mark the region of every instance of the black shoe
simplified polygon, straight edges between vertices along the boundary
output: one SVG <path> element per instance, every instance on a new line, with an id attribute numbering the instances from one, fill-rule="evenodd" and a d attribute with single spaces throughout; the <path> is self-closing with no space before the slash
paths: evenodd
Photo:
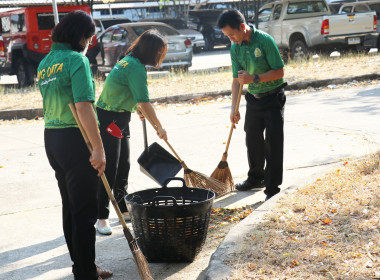
<path id="1" fill-rule="evenodd" d="M 265 201 L 269 200 L 271 198 L 276 195 L 277 195 L 277 193 L 275 194 L 268 194 L 265 199 Z"/>
<path id="2" fill-rule="evenodd" d="M 246 191 L 248 190 L 261 188 L 265 187 L 264 184 L 264 180 L 255 179 L 253 180 L 248 180 L 248 179 L 240 183 L 237 183 L 235 186 L 238 191 Z"/>

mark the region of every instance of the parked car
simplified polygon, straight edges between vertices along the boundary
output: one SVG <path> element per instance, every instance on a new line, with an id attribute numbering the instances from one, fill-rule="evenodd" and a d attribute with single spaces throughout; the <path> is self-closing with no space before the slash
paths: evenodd
<path id="1" fill-rule="evenodd" d="M 377 20 L 377 32 L 380 33 L 380 1 L 367 1 L 363 2 L 356 2 L 346 3 L 340 6 L 340 7 L 337 13 L 340 14 L 351 14 L 365 12 L 371 11 L 375 11 L 376 12 Z M 380 35 L 377 39 L 376 47 L 380 50 Z"/>
<path id="2" fill-rule="evenodd" d="M 231 44 L 230 40 L 224 35 L 220 29 L 216 27 L 216 24 L 218 17 L 223 10 L 218 9 L 214 10 L 202 9 L 200 10 L 190 10 L 188 15 L 191 15 L 193 19 L 196 19 L 197 26 L 197 30 L 203 34 L 205 42 L 205 46 L 204 49 L 208 51 L 212 50 L 216 45 L 223 45 L 229 47 Z"/>
<path id="3" fill-rule="evenodd" d="M 0 34 L 0 68 L 2 68 L 6 61 L 5 50 L 3 37 Z"/>
<path id="4" fill-rule="evenodd" d="M 370 1 L 366 1 L 362 3 L 367 3 L 371 10 L 376 12 L 377 18 L 377 31 L 379 35 L 378 37 L 377 44 L 378 51 L 380 52 L 380 1 L 378 0 L 374 0 Z"/>
<path id="5" fill-rule="evenodd" d="M 140 22 L 148 22 L 146 21 L 155 22 L 161 22 L 171 26 L 182 34 L 188 37 L 190 40 L 192 44 L 194 54 L 195 53 L 199 53 L 201 50 L 205 45 L 205 41 L 203 35 L 203 34 L 196 30 L 188 28 L 186 22 L 180 19 L 176 18 L 160 18 L 156 19 L 148 19 L 140 20 Z"/>
<path id="6" fill-rule="evenodd" d="M 292 58 L 302 58 L 307 57 L 312 50 L 321 51 L 331 51 L 335 49 L 357 49 L 374 47 L 373 44 L 378 37 L 376 23 L 377 19 L 375 11 L 352 14 L 332 14 L 330 9 L 325 0 L 283 0 L 264 5 L 259 11 L 258 20 L 259 29 L 264 31 L 271 35 L 280 49 L 286 51 L 290 50 L 290 54 Z"/>
<path id="7" fill-rule="evenodd" d="M 52 6 L 37 6 L 33 7 L 29 7 L 12 10 L 0 13 L 0 28 L 3 41 L 0 41 L 0 73 L 8 75 L 17 75 L 18 83 L 21 87 L 34 83 L 38 65 L 43 58 L 50 50 L 52 42 L 51 37 L 51 32 L 55 24 L 53 15 Z M 82 10 L 90 14 L 90 10 L 89 6 L 83 5 L 63 6 L 58 6 L 58 12 L 60 18 L 71 11 Z M 89 49 L 95 47 L 97 42 L 95 37 Z M 90 62 L 95 63 L 95 57 L 89 57 Z"/>
<path id="8" fill-rule="evenodd" d="M 97 37 L 102 33 L 109 27 L 113 25 L 125 23 L 130 23 L 131 21 L 131 20 L 127 18 L 115 17 L 101 17 L 103 18 L 98 18 L 94 19 L 96 25 L 97 33 Z"/>
<path id="9" fill-rule="evenodd" d="M 98 68 L 101 72 L 109 72 L 118 61 L 124 57 L 125 53 L 135 39 L 148 29 L 155 29 L 165 36 L 168 42 L 168 49 L 167 54 L 162 64 L 162 68 L 177 69 L 182 69 L 186 71 L 192 64 L 192 54 L 193 56 L 191 41 L 186 36 L 181 34 L 176 30 L 170 26 L 163 23 L 153 22 L 141 22 L 137 23 L 132 23 L 120 24 L 109 27 L 98 39 L 98 43 L 100 50 L 96 57 Z"/>

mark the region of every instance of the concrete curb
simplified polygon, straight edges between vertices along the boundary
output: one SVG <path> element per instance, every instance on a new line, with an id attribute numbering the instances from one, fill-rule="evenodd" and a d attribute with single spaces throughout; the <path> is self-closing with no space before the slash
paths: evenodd
<path id="1" fill-rule="evenodd" d="M 30 109 L 14 110 L 10 110 L 0 111 L 0 120 L 5 120 L 24 119 L 22 118 L 29 119 L 34 119 L 38 117 L 42 117 L 43 115 L 43 109 L 41 108 L 37 108 L 39 109 Z"/>
<path id="2" fill-rule="evenodd" d="M 262 222 L 263 218 L 275 205 L 280 198 L 285 195 L 291 186 L 284 191 L 275 196 L 271 199 L 265 202 L 251 213 L 247 218 L 240 222 L 230 230 L 226 236 L 223 241 L 217 249 L 212 255 L 209 264 L 204 280 L 225 280 L 232 279 L 231 267 L 224 262 L 229 259 L 229 255 L 235 253 L 239 251 L 239 241 L 242 236 L 247 236 L 249 232 Z"/>
<path id="3" fill-rule="evenodd" d="M 309 87 L 313 87 L 316 88 L 326 86 L 332 84 L 343 84 L 351 82 L 355 80 L 355 81 L 359 81 L 370 80 L 380 79 L 380 74 L 374 73 L 373 74 L 369 74 L 357 76 L 348 77 L 340 78 L 326 79 L 322 80 L 306 81 L 289 84 L 285 89 L 288 90 L 298 90 L 305 89 Z"/>
<path id="4" fill-rule="evenodd" d="M 316 88 L 326 86 L 332 84 L 344 84 L 355 80 L 358 81 L 380 79 L 380 74 L 375 73 L 373 74 L 369 74 L 358 76 L 339 78 L 319 80 L 315 80 L 298 82 L 290 84 L 284 90 L 297 90 L 306 89 L 310 87 L 314 87 Z M 188 94 L 177 95 L 165 97 L 155 98 L 151 99 L 151 103 L 167 103 L 184 102 L 209 97 L 226 96 L 231 94 L 231 90 L 223 90 L 225 91 L 220 91 L 200 93 Z M 32 119 L 43 116 L 43 108 L 38 108 L 36 109 L 10 110 L 0 111 L 0 120 L 26 119 Z M 202 72 L 206 71 L 210 71 L 210 69 L 202 70 Z M 245 94 L 246 90 L 242 93 Z"/>

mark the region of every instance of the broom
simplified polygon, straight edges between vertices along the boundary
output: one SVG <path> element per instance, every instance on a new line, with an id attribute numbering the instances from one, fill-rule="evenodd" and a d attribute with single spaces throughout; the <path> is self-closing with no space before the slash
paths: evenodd
<path id="1" fill-rule="evenodd" d="M 138 269 L 139 275 L 142 280 L 154 280 L 149 269 L 147 261 L 145 257 L 141 251 L 138 246 L 137 241 L 132 235 L 126 224 L 116 201 L 113 195 L 107 179 L 104 173 L 100 176 L 110 200 L 112 203 L 120 222 L 122 225 L 124 234 L 128 242 L 131 251 Z M 84 130 L 82 125 L 78 117 L 74 104 L 69 104 L 71 110 L 81 132 L 87 146 L 91 154 L 93 149 L 85 131 Z"/>
<path id="2" fill-rule="evenodd" d="M 211 178 L 199 172 L 194 171 L 188 168 L 184 161 L 182 160 L 168 141 L 164 140 L 180 163 L 184 170 L 184 176 L 185 182 L 187 186 L 191 186 L 199 188 L 209 189 L 218 194 L 224 193 L 226 187 L 223 183 L 213 178 Z M 138 109 L 150 123 L 157 132 L 158 130 L 157 125 L 151 120 L 140 106 Z"/>
<path id="3" fill-rule="evenodd" d="M 222 159 L 219 163 L 217 167 L 211 175 L 211 177 L 220 181 L 225 184 L 226 188 L 225 193 L 232 191 L 236 188 L 235 187 L 233 180 L 232 175 L 227 162 L 228 151 L 232 135 L 235 125 L 231 122 L 231 127 L 228 138 L 226 146 L 225 151 L 223 154 Z M 234 115 L 237 113 L 239 106 L 242 93 L 243 86 L 244 85 L 240 84 L 239 90 L 235 106 Z"/>

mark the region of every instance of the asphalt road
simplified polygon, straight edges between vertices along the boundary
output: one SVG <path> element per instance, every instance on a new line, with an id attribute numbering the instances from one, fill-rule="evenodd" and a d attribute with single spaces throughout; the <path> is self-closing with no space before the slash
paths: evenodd
<path id="1" fill-rule="evenodd" d="M 71 279 L 70 261 L 61 229 L 60 198 L 53 172 L 47 161 L 43 144 L 43 121 L 18 122 L 0 125 L 0 279 L 36 279 L 40 280 Z M 322 176 L 320 167 L 326 169 L 350 157 L 357 157 L 380 150 L 380 132 L 378 128 L 380 121 L 380 85 L 367 87 L 326 91 L 288 97 L 285 113 L 285 143 L 284 180 L 282 190 L 292 187 L 301 186 L 318 176 Z M 222 156 L 229 129 L 229 118 L 230 104 L 226 99 L 214 102 L 207 102 L 196 105 L 172 105 L 158 108 L 158 115 L 168 132 L 169 141 L 189 167 L 209 175 L 216 167 Z M 110 236 L 97 236 L 97 264 L 115 270 L 113 280 L 139 279 L 128 246 L 114 212 L 112 210 L 110 218 L 114 233 Z M 208 266 L 212 252 L 202 251 L 194 262 L 174 264 L 161 263 L 149 264 L 155 279 L 172 279 L 201 280 Z M 157 187 L 155 183 L 141 173 L 136 160 L 143 150 L 142 125 L 134 114 L 131 123 L 131 155 L 130 192 Z M 242 121 L 234 132 L 229 152 L 228 163 L 236 183 L 245 178 L 247 165 Z M 222 206 L 230 207 L 261 203 L 265 195 L 261 192 L 235 192 L 215 203 L 215 207 Z M 165 143 L 158 140 L 153 130 L 148 127 L 148 143 L 156 141 L 166 148 Z M 242 115 L 246 111 L 243 99 L 240 108 Z"/>
<path id="2" fill-rule="evenodd" d="M 213 51 L 203 52 L 194 55 L 192 61 L 193 65 L 189 68 L 190 72 L 192 70 L 199 70 L 203 69 L 219 67 L 226 66 L 230 66 L 231 64 L 230 53 L 229 49 L 227 49 L 224 47 L 216 47 Z"/>
<path id="3" fill-rule="evenodd" d="M 224 47 L 216 47 L 213 51 L 203 52 L 193 55 L 193 59 L 192 61 L 193 65 L 189 69 L 190 71 L 206 69 L 232 65 L 231 64 L 229 50 Z M 14 74 L 14 76 L 1 75 L 0 78 L 0 84 L 17 84 L 17 78 Z"/>

